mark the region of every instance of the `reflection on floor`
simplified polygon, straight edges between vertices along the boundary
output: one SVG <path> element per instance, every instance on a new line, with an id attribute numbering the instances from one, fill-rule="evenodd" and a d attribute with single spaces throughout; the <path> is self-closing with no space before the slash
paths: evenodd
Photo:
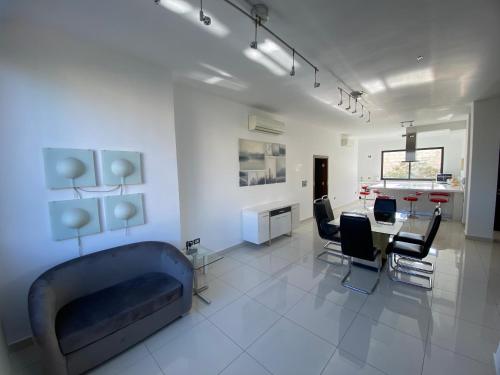
<path id="1" fill-rule="evenodd" d="M 209 269 L 207 275 L 210 285 L 206 295 L 214 302 L 208 306 L 196 298 L 190 313 L 135 347 L 91 372 L 95 374 L 150 375 L 171 374 L 274 375 L 391 374 L 494 374 L 493 355 L 500 340 L 500 244 L 465 240 L 461 223 L 444 221 L 434 245 L 434 255 L 429 257 L 435 263 L 434 290 L 430 292 L 390 281 L 385 273 L 375 293 L 367 297 L 342 287 L 339 280 L 346 269 L 345 265 L 329 265 L 316 259 L 324 244 L 317 235 L 314 222 L 309 220 L 301 225 L 292 238 L 284 237 L 274 242 L 271 247 L 241 246 Z M 31 347 L 12 355 L 16 374 L 40 374 L 40 358 L 36 349 Z M 423 233 L 428 219 L 410 219 L 403 229 Z M 369 271 L 355 269 L 355 282 L 370 282 L 374 274 Z"/>

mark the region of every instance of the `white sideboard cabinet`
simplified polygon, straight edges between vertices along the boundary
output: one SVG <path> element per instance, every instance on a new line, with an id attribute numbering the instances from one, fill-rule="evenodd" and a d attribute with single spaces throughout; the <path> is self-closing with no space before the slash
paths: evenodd
<path id="1" fill-rule="evenodd" d="M 300 208 L 299 203 L 295 202 L 273 202 L 242 209 L 242 230 L 243 240 L 257 244 L 261 244 L 267 242 L 271 245 L 271 240 L 282 235 L 291 235 L 293 231 L 300 223 Z"/>

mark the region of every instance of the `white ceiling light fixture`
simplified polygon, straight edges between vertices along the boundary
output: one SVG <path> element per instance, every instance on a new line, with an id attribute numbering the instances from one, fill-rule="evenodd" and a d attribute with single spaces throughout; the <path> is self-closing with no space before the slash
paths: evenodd
<path id="1" fill-rule="evenodd" d="M 286 71 L 273 61 L 266 56 L 260 51 L 256 49 L 253 49 L 249 47 L 243 51 L 244 55 L 251 60 L 256 62 L 262 65 L 268 69 L 272 73 L 278 76 L 282 76 L 286 75 Z"/>
<path id="2" fill-rule="evenodd" d="M 375 94 L 377 93 L 386 91 L 386 87 L 382 80 L 373 80 L 367 82 L 361 83 L 361 84 L 365 90 L 366 90 L 371 94 Z"/>
<path id="3" fill-rule="evenodd" d="M 417 70 L 399 74 L 387 77 L 386 81 L 387 85 L 391 88 L 396 88 L 408 86 L 413 86 L 433 82 L 434 80 L 434 74 L 432 68 L 427 68 L 425 69 Z"/>

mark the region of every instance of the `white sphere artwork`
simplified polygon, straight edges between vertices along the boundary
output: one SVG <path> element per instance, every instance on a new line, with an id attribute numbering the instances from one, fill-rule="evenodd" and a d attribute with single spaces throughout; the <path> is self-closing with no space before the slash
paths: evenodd
<path id="1" fill-rule="evenodd" d="M 79 229 L 85 225 L 90 221 L 90 217 L 89 213 L 85 210 L 80 208 L 69 208 L 63 212 L 61 219 L 62 224 L 69 228 L 75 229 Z"/>
<path id="2" fill-rule="evenodd" d="M 112 173 L 119 177 L 123 178 L 128 176 L 132 174 L 134 170 L 134 166 L 129 160 L 123 159 L 116 159 L 118 160 L 114 160 L 111 164 L 111 169 Z"/>
<path id="3" fill-rule="evenodd" d="M 134 216 L 136 212 L 136 208 L 132 203 L 124 201 L 122 201 L 115 206 L 114 210 L 114 214 L 117 219 L 124 220 L 128 220 Z"/>
<path id="4" fill-rule="evenodd" d="M 85 167 L 84 163 L 80 160 L 73 157 L 68 157 L 58 161 L 56 165 L 56 170 L 58 174 L 68 179 L 74 179 L 84 174 L 85 172 Z"/>

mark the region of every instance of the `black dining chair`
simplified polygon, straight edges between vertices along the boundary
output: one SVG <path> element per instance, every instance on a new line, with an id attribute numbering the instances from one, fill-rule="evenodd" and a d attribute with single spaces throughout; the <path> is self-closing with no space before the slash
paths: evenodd
<path id="1" fill-rule="evenodd" d="M 327 195 L 325 195 L 321 197 L 321 198 L 325 204 L 325 208 L 327 212 L 327 214 L 331 221 L 334 220 L 334 215 L 330 200 L 329 199 Z"/>
<path id="2" fill-rule="evenodd" d="M 341 238 L 341 248 L 343 255 L 348 257 L 348 271 L 341 281 L 342 285 L 353 290 L 366 294 L 371 294 L 375 289 L 380 279 L 380 251 L 374 247 L 373 242 L 370 220 L 366 215 L 357 213 L 342 213 L 340 220 L 340 228 L 342 233 Z M 347 280 L 351 274 L 352 270 L 352 258 L 355 258 L 375 262 L 378 258 L 379 262 L 377 269 L 377 277 L 373 286 L 368 290 L 349 284 Z"/>
<path id="3" fill-rule="evenodd" d="M 390 223 L 394 223 L 396 219 L 396 199 L 392 198 L 383 198 L 377 197 L 374 204 L 374 216 L 376 221 L 379 222 Z"/>
<path id="4" fill-rule="evenodd" d="M 339 247 L 340 241 L 340 229 L 338 226 L 328 223 L 334 219 L 332 210 L 331 213 L 331 217 L 328 212 L 330 210 L 328 209 L 329 201 L 323 198 L 319 198 L 313 201 L 314 214 L 317 225 L 319 236 L 323 239 L 327 241 L 323 247 L 326 250 L 317 255 L 317 258 L 328 263 L 333 263 L 321 257 L 327 254 L 343 259 L 342 252 Z M 336 248 L 330 247 L 336 244 Z"/>
<path id="5" fill-rule="evenodd" d="M 425 236 L 425 240 L 423 244 L 419 244 L 394 240 L 390 249 L 390 257 L 388 269 L 389 278 L 394 281 L 423 288 L 428 290 L 432 290 L 432 278 L 427 274 L 432 274 L 434 269 L 432 263 L 422 260 L 428 255 L 433 242 L 440 226 L 441 220 L 441 208 L 434 211 L 428 230 Z M 395 277 L 396 272 L 409 275 L 423 279 L 429 284 L 424 285 Z M 428 269 L 413 266 L 416 263 L 432 267 Z"/>
<path id="6" fill-rule="evenodd" d="M 431 216 L 431 220 L 429 222 L 426 233 L 425 235 L 420 234 L 416 233 L 406 232 L 401 232 L 394 237 L 394 241 L 398 241 L 411 243 L 420 245 L 424 245 L 426 237 L 429 235 L 431 230 L 433 221 Z M 441 210 L 439 206 L 436 206 L 435 211 L 434 209 L 433 215 L 437 213 L 437 212 Z M 431 263 L 430 265 L 433 267 Z"/>

